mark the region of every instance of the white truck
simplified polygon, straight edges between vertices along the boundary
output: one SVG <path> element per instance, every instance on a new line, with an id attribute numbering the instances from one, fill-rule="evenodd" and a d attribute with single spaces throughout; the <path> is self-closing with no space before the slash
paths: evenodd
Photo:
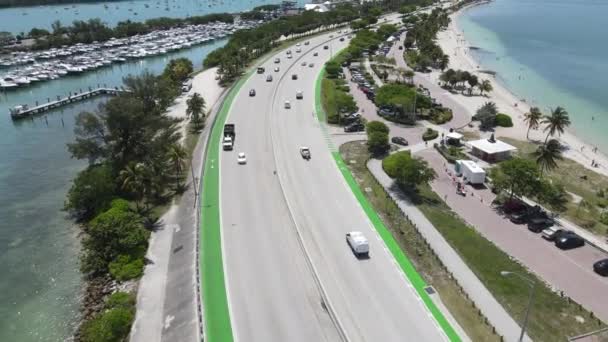
<path id="1" fill-rule="evenodd" d="M 469 160 L 457 160 L 455 164 L 455 171 L 457 175 L 462 175 L 464 180 L 466 179 L 465 183 L 476 184 L 482 184 L 485 182 L 486 174 L 485 170 L 484 170 L 473 161 Z"/>
<path id="2" fill-rule="evenodd" d="M 355 255 L 358 257 L 369 257 L 369 243 L 366 237 L 360 232 L 356 231 L 352 231 L 346 234 L 346 241 Z"/>

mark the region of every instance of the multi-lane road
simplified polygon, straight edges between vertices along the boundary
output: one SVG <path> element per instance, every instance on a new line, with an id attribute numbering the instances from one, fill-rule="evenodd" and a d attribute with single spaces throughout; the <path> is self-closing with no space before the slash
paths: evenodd
<path id="1" fill-rule="evenodd" d="M 315 82 L 325 61 L 348 43 L 348 39 L 342 42 L 326 34 L 310 39 L 310 45 L 302 45 L 300 54 L 292 46 L 293 58 L 288 60 L 284 49 L 262 64 L 266 72 L 249 76 L 232 103 L 226 122 L 236 124 L 236 138 L 234 151 L 219 151 L 221 240 L 227 298 L 233 335 L 236 341 L 439 341 L 448 339 L 388 251 L 338 169 L 319 122 L 314 115 Z M 355 258 L 345 242 L 345 233 L 352 230 L 362 231 L 370 241 L 371 258 L 364 260 Z M 313 154 L 310 161 L 303 160 L 299 153 L 299 146 L 309 146 Z M 236 158 L 239 151 L 247 154 L 247 164 L 239 165 Z M 303 99 L 296 100 L 296 91 L 303 91 Z M 272 74 L 273 82 L 266 82 L 267 74 Z M 284 102 L 290 100 L 291 108 L 285 109 Z M 249 89 L 255 89 L 257 95 L 249 96 Z M 280 63 L 274 64 L 275 57 L 280 58 Z"/>

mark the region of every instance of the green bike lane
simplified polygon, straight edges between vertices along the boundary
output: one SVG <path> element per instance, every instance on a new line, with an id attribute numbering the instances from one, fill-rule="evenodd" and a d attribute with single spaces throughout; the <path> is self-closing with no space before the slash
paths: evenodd
<path id="1" fill-rule="evenodd" d="M 389 231 L 364 195 L 340 154 L 337 147 L 335 147 L 332 141 L 326 125 L 326 114 L 321 103 L 321 85 L 325 70 L 323 68 L 317 77 L 315 84 L 315 111 L 326 141 L 337 166 L 356 199 L 364 211 L 366 215 L 403 272 L 439 326 L 451 342 L 462 341 L 456 332 L 449 322 L 435 304 L 425 290 L 428 285 L 416 270 L 414 266 L 401 249 L 397 242 Z"/>

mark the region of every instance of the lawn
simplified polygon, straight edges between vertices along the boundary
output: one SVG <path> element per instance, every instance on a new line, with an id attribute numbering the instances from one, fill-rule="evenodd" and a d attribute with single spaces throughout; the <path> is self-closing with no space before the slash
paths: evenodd
<path id="1" fill-rule="evenodd" d="M 426 282 L 437 290 L 444 304 L 473 341 L 500 341 L 499 337 L 493 333 L 492 327 L 486 324 L 473 304 L 455 281 L 450 276 L 448 271 L 444 268 L 439 260 L 425 243 L 423 238 L 406 218 L 384 189 L 367 169 L 366 165 L 369 155 L 365 142 L 354 142 L 345 144 L 340 147 L 341 154 L 365 195 L 408 257 Z"/>
<path id="2" fill-rule="evenodd" d="M 557 162 L 558 168 L 547 173 L 547 177 L 553 181 L 551 182 L 561 183 L 567 191 L 576 196 L 571 196 L 565 212 L 561 213 L 565 218 L 590 231 L 600 235 L 604 235 L 608 233 L 608 226 L 600 222 L 600 217 L 604 208 L 608 206 L 608 177 L 595 172 L 570 159 L 565 158 Z M 518 156 L 525 158 L 532 158 L 531 153 L 536 150 L 538 145 L 532 142 L 522 141 L 501 137 L 500 139 L 518 148 Z M 590 205 L 581 204 L 581 198 Z"/>

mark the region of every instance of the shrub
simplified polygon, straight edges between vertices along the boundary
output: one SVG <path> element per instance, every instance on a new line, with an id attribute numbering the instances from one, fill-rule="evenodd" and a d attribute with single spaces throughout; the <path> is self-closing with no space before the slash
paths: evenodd
<path id="1" fill-rule="evenodd" d="M 443 109 L 432 110 L 431 117 L 430 121 L 438 125 L 448 122 L 453 119 L 453 115 L 451 110 L 446 108 L 441 108 Z"/>
<path id="2" fill-rule="evenodd" d="M 513 127 L 513 125 L 511 117 L 508 115 L 503 113 L 499 113 L 498 115 L 497 113 L 495 120 L 496 126 L 503 127 Z"/>
<path id="3" fill-rule="evenodd" d="M 366 130 L 368 133 L 375 132 L 381 132 L 387 134 L 389 133 L 389 129 L 387 125 L 380 121 L 370 121 L 366 126 Z"/>
<path id="4" fill-rule="evenodd" d="M 129 334 L 134 317 L 134 313 L 132 308 L 127 308 L 117 307 L 100 314 L 93 319 L 85 323 L 82 330 L 82 341 L 89 342 L 109 342 L 122 341 Z"/>
<path id="5" fill-rule="evenodd" d="M 124 281 L 136 278 L 139 278 L 143 274 L 144 264 L 143 258 L 139 257 L 138 258 L 134 258 L 128 255 L 120 255 L 117 259 L 109 264 L 109 272 L 113 278 L 119 281 Z"/>
<path id="6" fill-rule="evenodd" d="M 105 165 L 94 165 L 78 173 L 67 195 L 67 199 L 64 208 L 81 220 L 87 220 L 104 211 L 110 207 L 110 202 L 115 195 L 116 189 L 115 181 L 110 167 Z"/>
<path id="7" fill-rule="evenodd" d="M 368 149 L 371 153 L 377 156 L 386 154 L 390 148 L 389 140 L 388 138 L 388 134 L 384 132 L 380 131 L 368 131 L 368 142 L 367 140 Z"/>
<path id="8" fill-rule="evenodd" d="M 437 138 L 439 134 L 438 131 L 434 130 L 430 128 L 426 128 L 428 129 L 424 132 L 422 137 L 424 141 L 427 141 L 432 140 Z"/>
<path id="9" fill-rule="evenodd" d="M 117 292 L 110 295 L 106 301 L 105 307 L 109 309 L 118 308 L 132 308 L 135 306 L 136 300 L 134 295 L 130 293 L 124 292 Z"/>

